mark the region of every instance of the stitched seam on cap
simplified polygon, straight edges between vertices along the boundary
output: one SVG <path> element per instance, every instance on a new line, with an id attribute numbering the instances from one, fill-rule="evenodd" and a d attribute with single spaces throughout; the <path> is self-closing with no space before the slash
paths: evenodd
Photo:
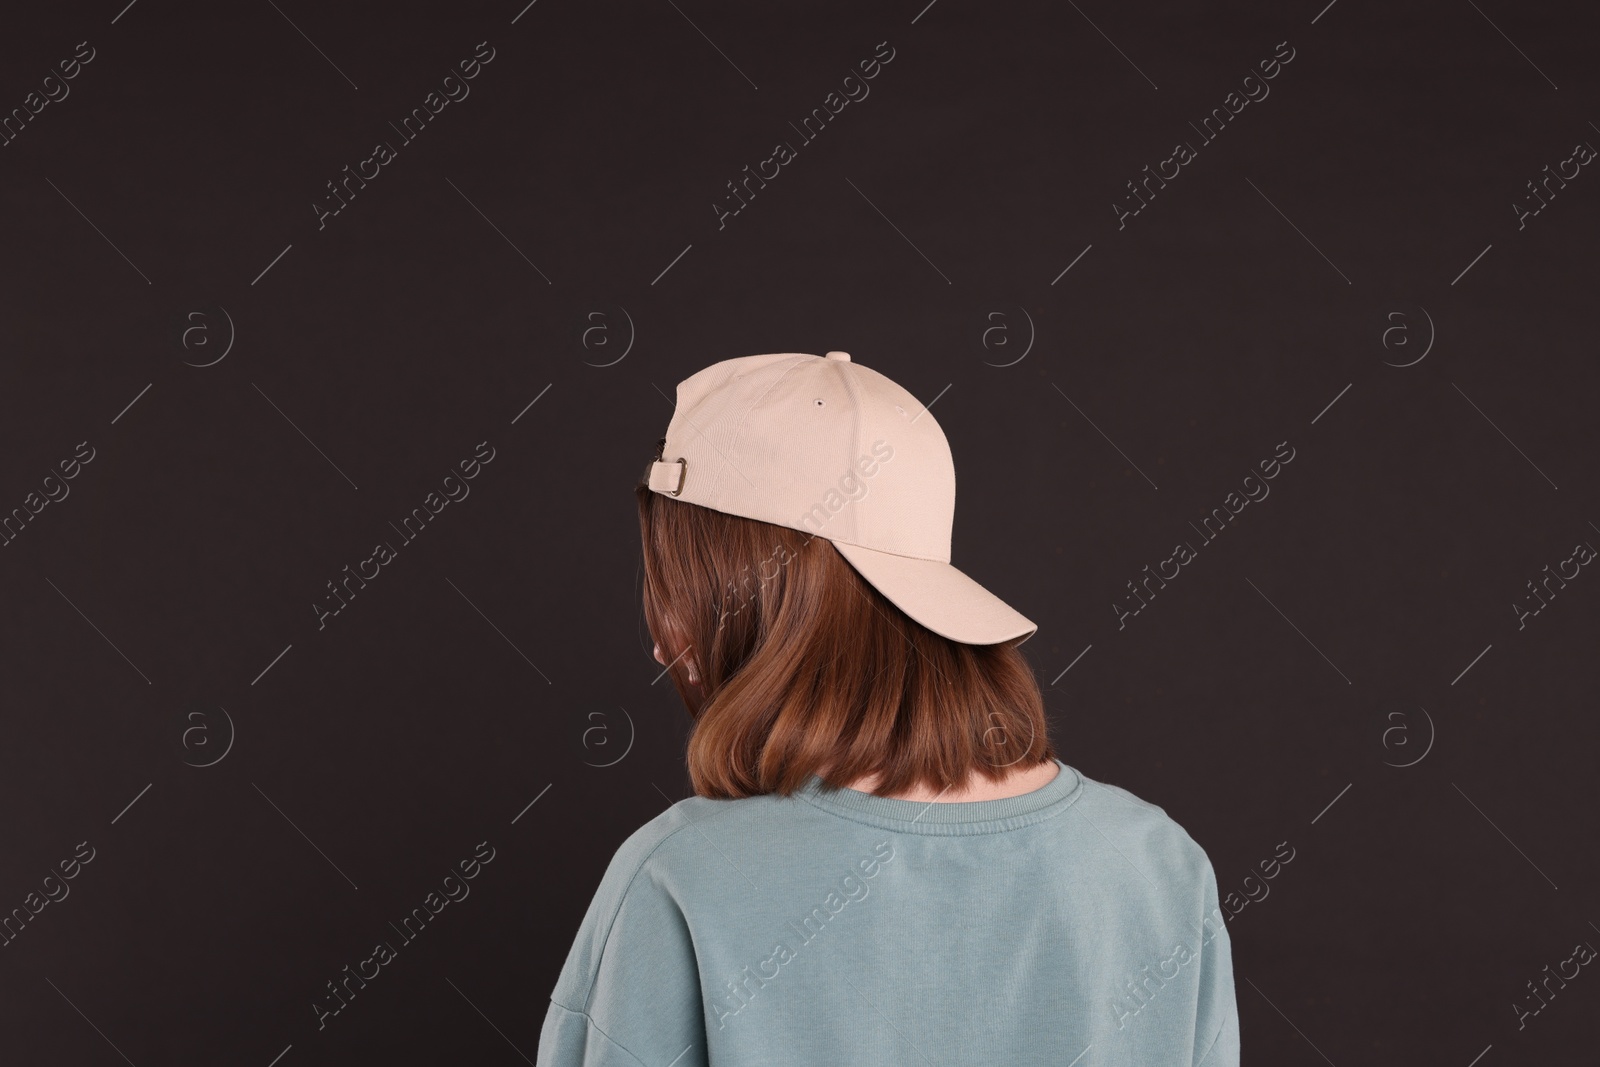
<path id="1" fill-rule="evenodd" d="M 916 556 L 893 552 L 860 544 L 855 541 L 837 537 L 829 537 L 823 533 L 815 536 L 823 537 L 836 543 L 841 543 L 870 552 L 901 558 L 926 562 L 933 562 L 948 566 L 954 567 L 953 563 L 949 560 L 923 556 Z"/>

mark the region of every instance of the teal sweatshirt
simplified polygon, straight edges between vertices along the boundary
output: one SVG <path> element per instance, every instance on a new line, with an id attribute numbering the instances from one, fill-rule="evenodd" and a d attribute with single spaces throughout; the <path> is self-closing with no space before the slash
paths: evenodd
<path id="1" fill-rule="evenodd" d="M 1229 940 L 1212 867 L 1204 851 L 1164 811 L 1118 787 L 1094 781 L 1063 763 L 1054 780 L 1026 795 L 987 801 L 922 803 L 827 787 L 815 776 L 793 796 L 680 800 L 630 836 L 610 861 L 555 985 L 539 1042 L 537 1067 L 776 1067 L 780 1065 L 950 1067 L 1237 1067 L 1240 1044 Z"/>

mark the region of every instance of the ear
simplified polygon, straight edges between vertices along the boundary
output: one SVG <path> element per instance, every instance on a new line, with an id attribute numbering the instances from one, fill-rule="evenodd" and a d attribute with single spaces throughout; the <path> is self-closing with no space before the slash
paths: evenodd
<path id="1" fill-rule="evenodd" d="M 653 657 L 666 668 L 681 663 L 685 670 L 688 681 L 692 684 L 698 684 L 700 679 L 699 666 L 691 649 L 684 648 L 678 643 L 676 633 L 667 635 L 667 644 L 664 648 L 659 638 L 654 642 Z M 681 651 L 669 657 L 669 652 L 672 647 L 681 647 Z"/>

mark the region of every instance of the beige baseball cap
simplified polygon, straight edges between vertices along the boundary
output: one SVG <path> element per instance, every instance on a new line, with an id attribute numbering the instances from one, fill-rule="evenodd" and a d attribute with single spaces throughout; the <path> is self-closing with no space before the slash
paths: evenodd
<path id="1" fill-rule="evenodd" d="M 1036 625 L 950 563 L 956 480 L 951 452 L 942 428 L 919 400 L 883 374 L 853 362 L 848 352 L 832 351 L 821 357 L 803 352 L 753 355 L 716 362 L 677 384 L 675 411 L 647 479 L 651 491 L 723 512 L 772 523 L 825 537 L 864 578 L 910 617 L 945 638 L 980 646 L 1033 636 Z"/>

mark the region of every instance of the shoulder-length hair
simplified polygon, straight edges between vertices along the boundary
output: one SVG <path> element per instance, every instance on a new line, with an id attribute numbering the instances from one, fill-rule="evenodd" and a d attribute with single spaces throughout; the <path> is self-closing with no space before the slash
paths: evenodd
<path id="1" fill-rule="evenodd" d="M 643 553 L 643 611 L 693 723 L 686 754 L 693 789 L 701 796 L 724 799 L 793 791 L 815 773 L 829 786 L 843 786 L 865 775 L 880 775 L 872 792 L 889 797 L 921 785 L 936 791 L 969 785 L 973 773 L 995 782 L 1057 756 L 1050 742 L 1040 688 L 1016 641 L 977 646 L 946 639 L 910 618 L 857 573 L 827 538 L 665 497 L 640 484 L 636 489 Z M 688 681 L 690 659 L 698 672 L 698 685 Z"/>

